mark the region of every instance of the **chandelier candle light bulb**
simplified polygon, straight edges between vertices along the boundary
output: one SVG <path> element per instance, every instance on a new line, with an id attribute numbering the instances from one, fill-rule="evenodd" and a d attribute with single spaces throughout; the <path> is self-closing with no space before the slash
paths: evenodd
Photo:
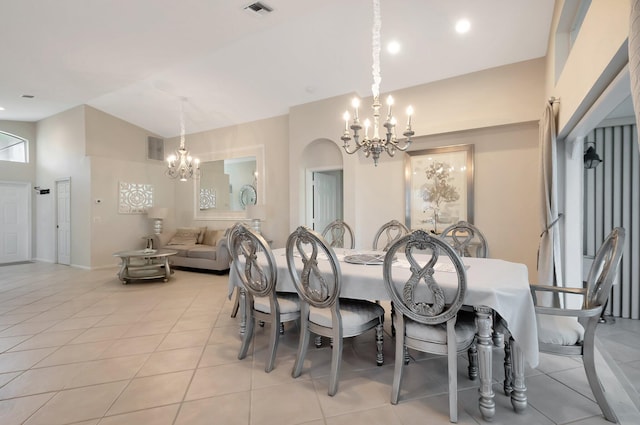
<path id="1" fill-rule="evenodd" d="M 381 152 L 385 151 L 390 156 L 394 156 L 397 150 L 406 151 L 412 142 L 411 137 L 415 134 L 411 127 L 411 117 L 413 113 L 413 107 L 407 108 L 408 119 L 407 126 L 402 135 L 407 138 L 402 147 L 397 139 L 395 128 L 397 121 L 392 112 L 394 101 L 393 96 L 388 96 L 386 102 L 388 107 L 387 116 L 383 126 L 383 137 L 380 136 L 380 111 L 379 86 L 381 81 L 380 70 L 380 30 L 381 26 L 380 9 L 380 0 L 373 0 L 373 25 L 372 36 L 373 64 L 372 68 L 373 80 L 372 88 L 373 98 L 373 123 L 367 118 L 364 122 L 364 138 L 360 140 L 360 131 L 362 127 L 359 122 L 358 109 L 361 101 L 357 98 L 352 99 L 352 106 L 354 110 L 354 115 L 352 125 L 348 124 L 350 117 L 348 111 L 342 116 L 345 121 L 345 129 L 342 137 L 343 147 L 347 154 L 353 154 L 362 149 L 366 157 L 373 156 L 374 164 L 377 167 Z M 350 142 L 352 138 L 349 129 L 353 132 L 354 147 L 351 147 Z M 369 139 L 369 129 L 373 125 L 373 137 Z"/>

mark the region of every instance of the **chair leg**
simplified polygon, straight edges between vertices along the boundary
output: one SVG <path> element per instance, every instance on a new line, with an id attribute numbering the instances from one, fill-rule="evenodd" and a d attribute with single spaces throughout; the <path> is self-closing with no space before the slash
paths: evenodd
<path id="1" fill-rule="evenodd" d="M 447 340 L 448 362 L 449 395 L 450 422 L 457 423 L 458 417 L 458 411 L 457 404 L 458 400 L 457 387 L 457 352 L 455 328 L 455 320 L 449 320 L 447 323 Z"/>
<path id="2" fill-rule="evenodd" d="M 242 341 L 240 350 L 238 355 L 238 359 L 244 359 L 246 356 L 253 336 L 254 330 L 254 324 L 255 320 L 254 319 L 253 314 L 249 313 L 249 317 L 246 320 L 246 325 L 244 333 L 242 335 Z"/>
<path id="3" fill-rule="evenodd" d="M 391 331 L 392 337 L 395 337 L 396 333 L 395 326 L 395 321 L 394 319 L 396 314 L 395 310 L 395 306 L 392 300 L 391 305 Z"/>
<path id="4" fill-rule="evenodd" d="M 239 309 L 240 299 L 240 289 L 236 286 L 234 300 L 234 304 L 232 308 L 231 317 L 231 318 L 235 318 L 237 315 Z"/>
<path id="5" fill-rule="evenodd" d="M 492 335 L 493 342 L 494 346 L 498 347 L 502 347 L 504 343 L 505 339 L 504 335 L 503 333 L 498 331 L 494 331 Z"/>
<path id="6" fill-rule="evenodd" d="M 328 393 L 329 396 L 333 396 L 337 393 L 338 389 L 340 372 L 341 366 L 341 359 L 343 348 L 343 338 L 342 337 L 338 338 L 334 338 L 332 350 L 332 359 Z"/>
<path id="7" fill-rule="evenodd" d="M 307 322 L 301 319 L 301 326 L 299 343 L 296 358 L 292 372 L 292 377 L 297 378 L 301 373 L 310 337 L 310 332 L 308 328 Z"/>
<path id="8" fill-rule="evenodd" d="M 244 289 L 238 287 L 239 298 L 240 328 L 239 332 L 242 337 L 246 331 L 247 321 L 247 316 L 249 312 L 249 309 L 247 305 L 248 298 Z"/>
<path id="9" fill-rule="evenodd" d="M 475 340 L 468 349 L 467 351 L 469 364 L 468 369 L 468 375 L 470 380 L 476 380 L 478 376 L 478 352 Z"/>
<path id="10" fill-rule="evenodd" d="M 376 345 L 377 347 L 376 362 L 378 366 L 382 366 L 384 362 L 383 347 L 383 326 L 382 321 L 376 326 Z"/>
<path id="11" fill-rule="evenodd" d="M 399 399 L 399 395 L 403 374 L 403 369 L 405 364 L 405 354 L 407 350 L 404 344 L 404 325 L 396 327 L 396 335 L 395 358 L 394 375 L 391 394 L 391 404 L 397 404 Z"/>
<path id="12" fill-rule="evenodd" d="M 511 349 L 510 339 L 504 342 L 504 373 L 505 377 L 504 380 L 503 387 L 505 395 L 509 396 L 513 390 L 513 377 Z"/>
<path id="13" fill-rule="evenodd" d="M 274 366 L 275 360 L 279 339 L 279 331 L 281 323 L 278 317 L 273 317 L 273 321 L 271 323 L 270 336 L 269 351 L 266 362 L 265 371 L 268 373 L 273 370 Z"/>
<path id="14" fill-rule="evenodd" d="M 282 322 L 280 322 L 279 327 L 279 334 L 282 335 L 284 334 L 284 323 Z"/>
<path id="15" fill-rule="evenodd" d="M 583 351 L 583 361 L 586 375 L 591 389 L 596 399 L 597 403 L 601 409 L 606 420 L 610 422 L 617 423 L 617 418 L 613 410 L 610 406 L 605 396 L 603 388 L 597 375 L 595 364 L 594 346 L 595 326 L 593 326 L 593 331 L 589 332 L 590 330 L 588 326 L 585 332 Z M 587 334 L 591 332 L 591 336 Z"/>

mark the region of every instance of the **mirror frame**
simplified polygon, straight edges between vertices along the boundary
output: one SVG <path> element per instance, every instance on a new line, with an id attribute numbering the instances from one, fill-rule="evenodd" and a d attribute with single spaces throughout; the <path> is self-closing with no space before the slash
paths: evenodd
<path id="1" fill-rule="evenodd" d="M 256 170 L 257 174 L 256 178 L 257 204 L 264 204 L 266 199 L 265 194 L 265 173 L 264 146 L 251 146 L 243 148 L 231 149 L 219 152 L 211 152 L 198 155 L 201 162 L 224 160 L 231 159 L 255 156 L 256 160 Z M 222 211 L 200 210 L 199 199 L 200 179 L 193 179 L 193 202 L 194 220 L 221 220 L 236 221 L 246 219 L 246 210 L 236 211 L 228 210 Z"/>

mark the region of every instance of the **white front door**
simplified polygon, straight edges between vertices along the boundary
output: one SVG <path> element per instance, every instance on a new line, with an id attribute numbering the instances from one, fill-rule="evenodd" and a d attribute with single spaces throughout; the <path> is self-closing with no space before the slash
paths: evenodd
<path id="1" fill-rule="evenodd" d="M 70 265 L 70 248 L 71 208 L 71 201 L 70 180 L 68 179 L 56 181 L 57 225 L 57 263 L 66 265 Z"/>
<path id="2" fill-rule="evenodd" d="M 31 260 L 30 255 L 31 250 L 30 237 L 30 185 L 26 183 L 0 182 L 0 263 L 7 263 Z"/>

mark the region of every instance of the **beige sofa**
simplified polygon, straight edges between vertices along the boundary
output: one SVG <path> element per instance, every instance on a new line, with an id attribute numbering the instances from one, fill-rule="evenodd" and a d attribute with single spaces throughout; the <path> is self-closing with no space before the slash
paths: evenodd
<path id="1" fill-rule="evenodd" d="M 177 255 L 171 257 L 170 262 L 172 266 L 215 271 L 218 272 L 224 272 L 228 271 L 230 263 L 230 255 L 227 248 L 226 235 L 226 229 L 218 230 L 211 230 L 204 227 L 186 227 L 177 229 L 172 233 L 165 233 L 158 235 L 154 235 L 154 248 L 161 248 L 174 250 L 178 252 Z"/>

